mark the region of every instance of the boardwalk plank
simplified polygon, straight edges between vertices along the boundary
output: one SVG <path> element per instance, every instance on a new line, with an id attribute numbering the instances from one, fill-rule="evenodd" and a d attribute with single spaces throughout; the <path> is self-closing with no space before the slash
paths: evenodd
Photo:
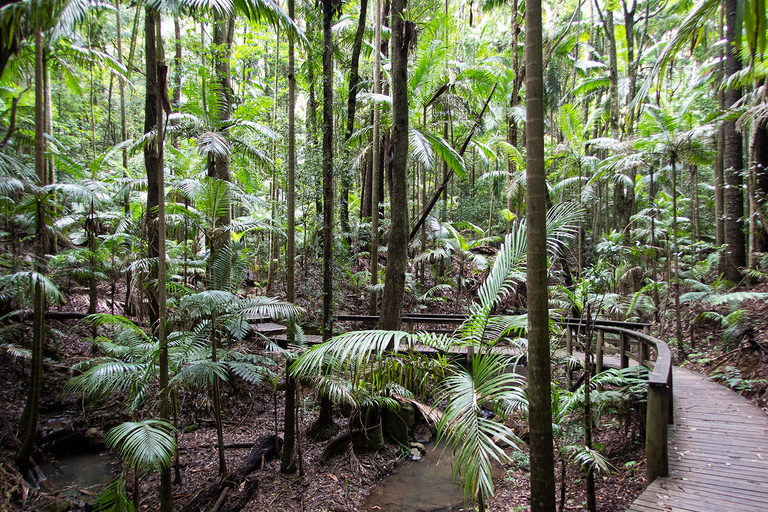
<path id="1" fill-rule="evenodd" d="M 669 459 L 670 477 L 656 479 L 629 508 L 628 512 L 768 512 L 768 415 L 736 393 L 702 376 L 680 368 L 674 368 L 674 395 L 675 425 L 670 426 L 669 439 Z"/>

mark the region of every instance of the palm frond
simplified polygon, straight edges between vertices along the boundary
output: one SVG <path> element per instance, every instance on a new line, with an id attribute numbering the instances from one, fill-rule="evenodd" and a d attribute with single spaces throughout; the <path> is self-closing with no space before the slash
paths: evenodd
<path id="1" fill-rule="evenodd" d="M 118 447 L 121 455 L 132 467 L 150 471 L 156 467 L 166 468 L 170 466 L 176 447 L 174 439 L 171 433 L 174 427 L 164 420 L 147 419 L 139 422 L 125 422 L 111 429 L 106 436 L 106 445 L 112 448 Z"/>

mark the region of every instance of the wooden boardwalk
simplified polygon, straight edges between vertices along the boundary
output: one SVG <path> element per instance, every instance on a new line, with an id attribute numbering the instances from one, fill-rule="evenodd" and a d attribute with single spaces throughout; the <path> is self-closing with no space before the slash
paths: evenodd
<path id="1" fill-rule="evenodd" d="M 669 477 L 658 478 L 628 507 L 628 512 L 768 512 L 768 414 L 733 391 L 698 374 L 674 367 L 674 399 L 675 423 L 669 429 Z"/>

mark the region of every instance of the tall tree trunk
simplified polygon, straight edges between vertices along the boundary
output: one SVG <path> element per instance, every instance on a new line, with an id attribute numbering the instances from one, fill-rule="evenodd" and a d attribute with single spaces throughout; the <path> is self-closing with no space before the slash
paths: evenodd
<path id="1" fill-rule="evenodd" d="M 717 133 L 716 146 L 717 152 L 714 163 L 715 187 L 715 223 L 716 231 L 715 242 L 718 247 L 722 246 L 725 242 L 724 211 L 724 154 L 725 150 L 724 129 L 722 122 L 718 127 Z M 721 84 L 725 82 L 724 57 L 722 46 L 720 46 L 719 53 L 720 60 L 718 66 L 717 83 Z M 718 104 L 721 111 L 724 111 L 725 97 L 723 89 L 718 86 L 717 91 Z M 721 9 L 719 24 L 719 36 L 722 41 L 724 36 L 723 32 L 724 30 L 723 25 L 724 9 Z M 724 269 L 724 260 L 720 262 L 720 267 Z"/>
<path id="2" fill-rule="evenodd" d="M 378 295 L 376 288 L 378 281 L 379 221 L 379 206 L 380 198 L 379 194 L 381 138 L 380 129 L 380 112 L 378 107 L 374 104 L 373 124 L 372 159 L 371 172 L 371 238 L 370 251 L 371 287 L 368 314 L 374 317 L 377 313 Z M 375 42 L 374 47 L 375 51 L 374 64 L 374 93 L 379 94 L 381 90 L 381 27 L 382 23 L 381 0 L 374 0 L 376 12 L 375 17 Z"/>
<path id="3" fill-rule="evenodd" d="M 738 283 L 742 277 L 740 268 L 746 266 L 746 251 L 743 224 L 744 207 L 743 200 L 743 158 L 741 134 L 736 131 L 735 120 L 731 119 L 723 122 L 724 136 L 724 172 L 726 185 L 725 190 L 725 235 L 727 248 L 725 273 L 727 280 Z M 727 81 L 741 70 L 741 62 L 736 44 L 736 20 L 737 0 L 724 0 L 726 12 L 726 47 L 725 68 Z M 741 99 L 741 90 L 735 87 L 726 89 L 724 107 L 725 111 L 729 111 Z"/>
<path id="4" fill-rule="evenodd" d="M 268 260 L 268 273 L 266 289 L 266 293 L 270 295 L 276 277 L 277 269 L 277 259 L 279 254 L 278 241 L 278 234 L 274 231 L 269 231 L 269 237 Z M 280 31 L 276 30 L 273 101 L 272 116 L 275 125 L 277 122 L 279 83 L 280 41 Z M 279 194 L 279 188 L 276 170 L 273 166 L 271 173 L 270 190 L 271 218 L 273 222 L 277 222 L 277 205 Z M 277 161 L 278 152 L 277 141 L 273 141 L 273 161 Z"/>
<path id="5" fill-rule="evenodd" d="M 231 118 L 232 92 L 230 66 L 229 60 L 231 47 L 234 36 L 235 19 L 233 14 L 223 16 L 216 13 L 213 20 L 212 62 L 221 97 L 214 115 L 220 125 L 224 125 Z M 231 155 L 227 152 L 223 154 L 213 154 L 213 166 L 209 166 L 209 176 L 222 181 L 225 188 L 223 202 L 226 206 L 217 214 L 214 224 L 214 233 L 209 261 L 209 266 L 213 263 L 219 251 L 229 244 L 230 238 L 228 227 L 231 221 L 230 196 L 229 187 L 230 175 Z M 224 130 L 222 135 L 228 139 L 228 131 Z"/>
<path id="6" fill-rule="evenodd" d="M 756 250 L 763 253 L 768 252 L 768 225 L 765 214 L 768 201 L 768 127 L 764 122 L 757 130 L 755 134 L 753 160 L 755 165 L 756 189 L 756 197 L 758 217 L 762 226 L 758 231 L 756 238 Z"/>
<path id="7" fill-rule="evenodd" d="M 673 152 L 670 158 L 670 162 L 672 177 L 671 181 L 672 191 L 672 215 L 673 247 L 674 255 L 671 264 L 674 265 L 674 274 L 675 278 L 674 289 L 675 318 L 676 320 L 676 335 L 679 353 L 684 357 L 685 352 L 683 343 L 682 326 L 680 304 L 680 275 L 679 270 L 680 264 L 678 238 L 678 226 L 677 219 L 678 215 L 677 206 L 677 182 L 676 163 L 677 155 Z"/>
<path id="8" fill-rule="evenodd" d="M 32 357 L 27 398 L 19 423 L 24 440 L 15 461 L 21 472 L 25 477 L 32 464 L 31 456 L 34 449 L 39 417 L 39 408 L 42 384 L 44 346 L 45 338 L 45 315 L 46 301 L 41 280 L 37 279 L 34 288 Z M 45 135 L 43 56 L 43 39 L 39 10 L 35 20 L 34 38 L 35 44 L 35 170 L 41 185 L 46 183 L 45 153 L 46 146 Z M 45 275 L 45 253 L 47 245 L 45 215 L 42 198 L 38 197 L 37 202 L 34 271 L 41 275 Z"/>
<path id="9" fill-rule="evenodd" d="M 551 403 L 551 379 L 548 304 L 546 239 L 546 190 L 544 151 L 544 126 L 542 34 L 541 0 L 528 0 L 526 7 L 525 57 L 526 69 L 526 104 L 527 120 L 525 129 L 528 160 L 526 171 L 527 175 L 526 201 L 527 209 L 527 274 L 528 310 L 529 416 L 531 474 L 531 512 L 554 512 L 556 508 Z"/>
<path id="10" fill-rule="evenodd" d="M 349 86 L 347 106 L 347 128 L 345 136 L 346 143 L 354 132 L 354 126 L 356 107 L 356 98 L 359 82 L 359 66 L 360 54 L 366 22 L 368 0 L 361 0 L 359 19 L 351 56 L 349 79 Z M 349 220 L 349 194 L 352 183 L 351 174 L 346 166 L 341 175 L 340 186 L 341 186 L 339 203 L 340 213 L 340 223 L 342 232 L 348 245 L 351 243 L 351 238 Z"/>
<path id="11" fill-rule="evenodd" d="M 323 0 L 323 50 L 322 54 L 323 72 L 323 129 L 322 150 L 323 160 L 322 164 L 323 172 L 323 228 L 322 232 L 323 260 L 323 298 L 322 302 L 323 322 L 322 336 L 324 342 L 332 338 L 333 288 L 333 166 L 333 50 L 331 26 L 334 13 L 334 0 Z M 321 403 L 321 410 L 318 419 L 312 427 L 313 436 L 317 439 L 328 439 L 336 429 L 332 416 L 332 404 L 329 398 L 324 394 Z"/>
<path id="12" fill-rule="evenodd" d="M 408 49 L 412 35 L 411 23 L 404 20 L 407 0 L 392 0 L 392 33 L 391 42 L 393 122 L 389 164 L 389 173 L 391 177 L 390 188 L 391 222 L 387 253 L 387 261 L 379 327 L 384 330 L 399 330 L 402 316 L 409 233 L 407 183 L 407 159 L 409 146 L 408 121 L 408 91 L 407 68 Z"/>
<path id="13" fill-rule="evenodd" d="M 622 5 L 624 17 L 625 36 L 627 52 L 627 75 L 629 84 L 628 89 L 627 102 L 629 106 L 634 99 L 637 89 L 637 85 L 638 63 L 635 56 L 635 15 L 637 8 L 637 4 L 635 0 L 631 0 L 631 7 L 628 5 L 627 0 L 622 0 Z M 630 108 L 625 130 L 626 135 L 632 136 L 634 129 L 634 108 Z"/>
<path id="14" fill-rule="evenodd" d="M 171 419 L 168 398 L 169 372 L 168 352 L 165 329 L 166 309 L 165 209 L 164 198 L 163 131 L 163 115 L 160 80 L 166 78 L 163 73 L 167 74 L 167 67 L 161 65 L 163 58 L 159 11 L 146 7 L 145 24 L 146 93 L 145 106 L 145 133 L 156 130 L 155 144 L 145 144 L 144 157 L 148 183 L 147 204 L 147 232 L 149 257 L 157 259 L 157 273 L 154 287 L 148 286 L 150 325 L 158 341 L 159 353 L 160 418 L 167 420 Z M 170 512 L 173 508 L 170 467 L 161 468 L 159 496 L 160 504 L 160 512 Z"/>
<path id="15" fill-rule="evenodd" d="M 125 79 L 121 77 L 119 81 L 120 101 L 121 131 L 121 142 L 127 140 L 127 115 L 126 110 Z M 120 7 L 121 2 L 118 0 L 115 2 L 116 12 L 116 20 L 118 61 L 122 66 L 124 59 L 123 52 L 121 23 L 122 19 Z M 131 300 L 132 278 L 132 273 L 130 269 L 126 269 L 126 288 L 124 310 L 124 314 L 128 315 L 132 314 Z M 125 218 L 128 218 L 130 213 L 130 191 L 127 187 L 122 198 Z M 122 148 L 122 164 L 125 171 L 124 177 L 129 177 L 128 172 L 128 147 Z M 126 72 L 130 75 L 130 69 Z"/>
<path id="16" fill-rule="evenodd" d="M 295 42 L 293 37 L 289 37 L 288 58 L 288 102 L 287 113 L 288 119 L 287 192 L 287 218 L 286 267 L 286 297 L 288 302 L 294 302 L 295 298 L 295 170 L 296 163 L 295 146 Z M 289 357 L 286 362 L 286 375 L 284 437 L 280 468 L 282 473 L 294 473 L 296 469 L 294 453 L 296 442 L 296 421 L 295 408 L 296 380 L 290 375 L 289 368 L 292 361 Z M 295 0 L 288 0 L 288 14 L 291 19 L 295 21 Z M 293 333 L 289 333 L 286 342 L 286 347 L 293 337 Z"/>

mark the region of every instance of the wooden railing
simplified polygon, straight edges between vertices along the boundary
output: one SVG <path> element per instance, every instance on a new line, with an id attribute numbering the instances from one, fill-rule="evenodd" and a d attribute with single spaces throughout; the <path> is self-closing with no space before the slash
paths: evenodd
<path id="1" fill-rule="evenodd" d="M 631 359 L 652 370 L 648 385 L 646 428 L 646 478 L 648 485 L 658 476 L 668 476 L 667 426 L 673 423 L 673 387 L 671 361 L 671 355 L 667 344 L 649 335 L 651 324 L 603 320 L 593 320 L 589 326 L 595 335 L 594 345 L 591 349 L 595 357 L 596 372 L 602 372 L 605 354 L 618 356 L 621 368 L 627 368 Z M 412 333 L 415 325 L 459 325 L 467 319 L 466 315 L 414 314 L 404 314 L 402 319 L 403 329 Z M 586 333 L 586 321 L 578 319 L 566 319 L 559 322 L 565 327 L 566 339 L 566 348 L 571 355 L 575 344 L 584 345 L 578 342 L 578 337 Z M 339 314 L 335 320 L 359 322 L 372 327 L 378 320 L 378 316 L 354 315 Z"/>
<path id="2" fill-rule="evenodd" d="M 621 368 L 627 368 L 631 359 L 652 370 L 648 385 L 646 425 L 646 480 L 649 485 L 657 476 L 668 476 L 668 425 L 674 423 L 673 410 L 673 386 L 671 353 L 667 344 L 649 335 L 649 324 L 595 320 L 591 322 L 590 329 L 595 335 L 595 342 L 591 349 L 595 355 L 596 372 L 601 372 L 605 354 L 618 356 Z M 587 332 L 586 321 L 577 319 L 568 319 L 561 322 L 565 326 L 566 338 L 566 348 L 571 355 L 579 336 Z"/>

